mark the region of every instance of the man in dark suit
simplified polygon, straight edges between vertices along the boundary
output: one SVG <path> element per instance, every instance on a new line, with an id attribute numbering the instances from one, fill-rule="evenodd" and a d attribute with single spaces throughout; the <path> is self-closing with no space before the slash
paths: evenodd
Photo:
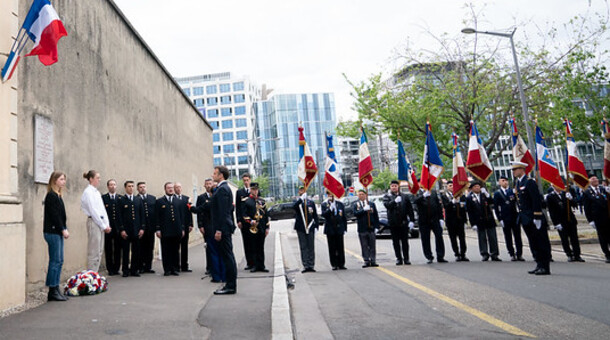
<path id="1" fill-rule="evenodd" d="M 147 193 L 146 182 L 137 182 L 137 189 L 144 206 L 144 219 L 145 229 L 144 234 L 140 240 L 142 264 L 142 273 L 155 273 L 152 267 L 154 248 L 155 241 L 154 240 L 154 235 L 156 230 L 155 213 L 156 197 Z"/>
<path id="2" fill-rule="evenodd" d="M 492 261 L 502 261 L 499 257 L 495 219 L 492 210 L 493 200 L 479 182 L 473 182 L 470 186 L 471 192 L 467 199 L 467 211 L 472 228 L 477 231 L 479 248 L 480 253 L 483 261 L 488 261 L 491 255 Z"/>
<path id="3" fill-rule="evenodd" d="M 116 182 L 113 178 L 107 181 L 108 193 L 101 196 L 103 200 L 110 223 L 110 226 L 112 230 L 110 233 L 105 234 L 105 256 L 106 266 L 109 276 L 117 275 L 119 271 L 121 262 L 122 239 L 120 236 L 118 231 L 121 225 L 121 215 L 119 211 L 119 204 L 120 196 L 116 192 Z"/>
<path id="4" fill-rule="evenodd" d="M 253 247 L 254 237 L 248 230 L 247 228 L 242 228 L 243 226 L 241 221 L 243 217 L 241 216 L 242 210 L 241 206 L 248 198 L 250 194 L 250 189 L 251 177 L 247 172 L 242 175 L 242 180 L 244 187 L 237 190 L 236 195 L 235 201 L 236 219 L 238 222 L 238 227 L 241 231 L 246 261 L 246 266 L 243 270 L 250 270 L 254 268 L 254 254 L 255 252 Z"/>
<path id="5" fill-rule="evenodd" d="M 216 166 L 213 175 L 213 179 L 218 185 L 212 196 L 211 205 L 211 221 L 214 228 L 214 238 L 219 244 L 219 252 L 226 270 L 226 285 L 213 293 L 217 295 L 235 294 L 237 290 L 236 277 L 237 279 L 237 272 L 236 263 L 233 251 L 232 237 L 235 227 L 233 216 L 233 196 L 230 188 L 227 182 L 229 175 L 229 170 L 224 166 Z"/>
<path id="6" fill-rule="evenodd" d="M 134 181 L 129 180 L 124 183 L 125 193 L 120 200 L 120 209 L 122 224 L 119 230 L 120 235 L 123 240 L 123 264 L 122 269 L 124 278 L 130 276 L 140 277 L 139 272 L 141 268 L 140 247 L 140 238 L 143 236 L 145 228 L 144 219 L 144 207 L 142 199 L 138 196 L 134 195 L 135 186 Z M 131 251 L 131 264 L 129 260 L 130 249 Z"/>
<path id="7" fill-rule="evenodd" d="M 358 190 L 358 199 L 359 199 L 355 205 L 354 214 L 357 218 L 358 234 L 362 252 L 362 256 L 364 261 L 363 268 L 372 267 L 378 267 L 376 260 L 376 238 L 375 233 L 376 229 L 379 229 L 379 220 L 378 211 L 374 203 L 369 201 L 367 192 L 363 189 Z"/>
<path id="8" fill-rule="evenodd" d="M 259 196 L 259 188 L 258 183 L 250 183 L 250 194 L 244 202 L 243 200 L 240 206 L 242 210 L 240 214 L 242 221 L 242 228 L 250 233 L 252 238 L 252 242 L 251 246 L 253 254 L 254 267 L 249 271 L 254 272 L 270 272 L 265 267 L 264 246 L 264 242 L 269 233 L 270 224 L 265 205 L 265 200 Z"/>
<path id="9" fill-rule="evenodd" d="M 341 201 L 337 200 L 331 192 L 327 190 L 328 199 L 321 204 L 322 215 L 325 219 L 324 234 L 326 234 L 329 251 L 329 255 L 331 266 L 333 270 L 346 269 L 345 264 L 344 233 L 345 234 L 347 230 L 347 222 L 344 205 Z"/>
<path id="10" fill-rule="evenodd" d="M 175 196 L 180 204 L 179 209 L 181 215 L 181 219 L 185 226 L 185 234 L 182 238 L 180 242 L 180 271 L 185 272 L 191 272 L 193 271 L 189 268 L 188 261 L 189 235 L 193 228 L 193 223 L 192 214 L 189 210 L 190 204 L 188 196 L 182 194 L 182 186 L 180 182 L 175 182 L 174 187 Z"/>
<path id="11" fill-rule="evenodd" d="M 161 253 L 164 272 L 164 276 L 174 275 L 178 277 L 179 261 L 179 255 L 180 239 L 185 235 L 185 228 L 181 218 L 180 207 L 180 203 L 174 195 L 174 185 L 171 181 L 164 184 L 165 195 L 157 199 L 155 209 L 157 217 L 156 235 L 161 241 Z"/>
<path id="12" fill-rule="evenodd" d="M 586 262 L 582 258 L 578 237 L 577 226 L 578 223 L 574 214 L 573 209 L 576 204 L 571 194 L 554 186 L 546 197 L 547 207 L 554 227 L 559 233 L 564 251 L 568 258 L 568 262 Z"/>
<path id="13" fill-rule="evenodd" d="M 589 176 L 590 183 L 590 187 L 584 191 L 584 195 L 583 199 L 584 203 L 585 216 L 592 227 L 596 229 L 600 246 L 606 258 L 606 263 L 610 263 L 610 226 L 609 195 L 605 188 L 599 185 L 599 180 L 595 174 Z"/>
<path id="14" fill-rule="evenodd" d="M 298 237 L 302 263 L 304 267 L 302 271 L 303 273 L 310 272 L 315 272 L 314 266 L 315 264 L 315 231 L 319 225 L 319 221 L 315 204 L 313 201 L 308 199 L 306 190 L 304 186 L 300 186 L 298 191 L 299 197 L 293 205 L 293 209 L 295 210 L 295 224 L 294 228 L 297 232 Z"/>
<path id="15" fill-rule="evenodd" d="M 515 186 L 519 211 L 517 221 L 523 228 L 529 241 L 529 244 L 537 264 L 536 268 L 527 273 L 538 275 L 551 275 L 550 269 L 551 249 L 547 229 L 547 222 L 542 211 L 542 198 L 535 180 L 528 178 L 525 171 L 527 164 L 520 162 L 512 162 L 513 177 L 516 179 Z"/>
<path id="16" fill-rule="evenodd" d="M 396 258 L 396 265 L 402 265 L 403 263 L 410 266 L 409 255 L 409 230 L 414 228 L 414 223 L 415 219 L 412 205 L 408 196 L 400 193 L 399 181 L 393 180 L 390 185 L 390 191 L 384 195 L 383 199 L 384 205 L 387 210 L 388 221 L 391 233 L 393 246 Z"/>
<path id="17" fill-rule="evenodd" d="M 513 190 L 510 189 L 508 179 L 507 177 L 501 176 L 499 181 L 500 187 L 494 194 L 494 209 L 497 217 L 501 224 L 508 252 L 511 257 L 511 261 L 524 261 L 522 254 L 523 249 L 520 226 L 517 223 L 517 217 L 518 215 L 516 203 L 516 196 Z M 514 238 L 514 247 L 513 244 L 513 236 Z"/>
<path id="18" fill-rule="evenodd" d="M 441 196 L 445 212 L 445 221 L 451 244 L 457 262 L 466 261 L 470 261 L 466 256 L 467 247 L 465 237 L 465 223 L 467 222 L 466 201 L 466 197 L 463 195 L 456 199 L 453 194 L 453 181 L 447 181 L 447 189 L 444 195 Z"/>
<path id="19" fill-rule="evenodd" d="M 430 240 L 430 233 L 433 232 L 435 236 L 435 240 L 437 259 L 437 263 L 444 263 L 448 262 L 444 259 L 445 249 L 442 233 L 443 232 L 442 227 L 444 223 L 443 218 L 443 207 L 440 199 L 435 191 L 429 192 L 431 191 L 422 190 L 415 201 L 416 206 L 417 206 L 420 235 L 424 254 L 427 259 L 429 264 L 433 263 L 434 257 L 432 254 Z"/>

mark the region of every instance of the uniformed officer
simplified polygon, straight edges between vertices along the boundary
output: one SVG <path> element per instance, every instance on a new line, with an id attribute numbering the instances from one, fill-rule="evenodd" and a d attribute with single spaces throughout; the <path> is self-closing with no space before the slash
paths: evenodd
<path id="1" fill-rule="evenodd" d="M 145 229 L 144 234 L 140 240 L 142 264 L 142 273 L 155 273 L 152 267 L 154 248 L 154 236 L 156 224 L 155 220 L 155 211 L 156 197 L 147 193 L 147 187 L 145 182 L 142 181 L 137 183 L 137 188 L 139 196 L 142 200 L 144 208 L 144 219 Z"/>
<path id="2" fill-rule="evenodd" d="M 164 184 L 165 195 L 157 199 L 155 209 L 157 216 L 156 220 L 157 224 L 156 229 L 156 235 L 161 241 L 161 246 L 162 260 L 164 272 L 164 276 L 174 275 L 178 277 L 179 263 L 179 255 L 180 239 L 184 236 L 185 230 L 184 225 L 181 219 L 181 215 L 179 211 L 180 207 L 180 202 L 174 197 L 174 185 L 171 181 Z"/>
<path id="3" fill-rule="evenodd" d="M 414 223 L 415 219 L 412 205 L 408 196 L 399 192 L 399 182 L 392 179 L 389 192 L 384 195 L 383 199 L 384 205 L 387 210 L 388 221 L 392 237 L 392 241 L 396 259 L 396 265 L 402 265 L 403 263 L 410 266 L 409 255 L 409 230 L 414 228 Z"/>
<path id="4" fill-rule="evenodd" d="M 106 266 L 109 276 L 117 275 L 119 271 L 121 262 L 122 239 L 120 236 L 118 231 L 121 224 L 121 215 L 119 212 L 119 204 L 120 196 L 116 192 L 117 183 L 114 179 L 107 180 L 108 193 L 102 195 L 103 202 L 110 222 L 111 232 L 105 235 L 105 256 Z"/>
<path id="5" fill-rule="evenodd" d="M 518 215 L 516 203 L 516 197 L 514 191 L 509 188 L 509 182 L 507 177 L 501 176 L 499 181 L 500 187 L 494 194 L 494 209 L 498 220 L 499 220 L 502 227 L 507 249 L 512 261 L 524 261 L 522 254 L 523 249 L 520 226 L 517 223 L 517 217 Z M 514 247 L 513 244 L 513 236 L 514 238 Z"/>
<path id="6" fill-rule="evenodd" d="M 482 261 L 488 261 L 491 255 L 492 261 L 502 261 L 499 257 L 495 219 L 492 210 L 493 200 L 488 193 L 479 182 L 473 182 L 470 186 L 471 193 L 467 197 L 467 209 L 470 222 L 473 229 L 477 231 L 479 248 L 480 253 L 482 257 Z"/>
<path id="7" fill-rule="evenodd" d="M 546 196 L 546 202 L 554 229 L 558 230 L 564 251 L 568 257 L 568 262 L 578 261 L 579 262 L 586 262 L 582 258 L 578 237 L 577 228 L 578 223 L 572 210 L 576 204 L 571 194 L 554 186 Z"/>
<path id="8" fill-rule="evenodd" d="M 513 175 L 516 180 L 515 187 L 517 198 L 517 203 L 519 210 L 517 221 L 523 228 L 529 241 L 529 244 L 537 264 L 536 268 L 527 273 L 538 275 L 551 275 L 550 269 L 551 249 L 547 229 L 548 224 L 542 210 L 542 198 L 535 180 L 528 178 L 525 171 L 527 164 L 522 162 L 512 162 L 512 167 Z"/>
<path id="9" fill-rule="evenodd" d="M 437 263 L 444 263 L 448 262 L 444 259 L 445 251 L 444 241 L 442 235 L 444 222 L 443 217 L 443 207 L 440 199 L 435 191 L 430 192 L 422 189 L 415 202 L 418 212 L 418 221 L 422 246 L 424 254 L 427 259 L 429 264 L 433 263 L 434 257 L 432 253 L 430 241 L 430 233 L 433 232 L 435 236 L 435 240 L 437 259 Z"/>
<path id="10" fill-rule="evenodd" d="M 317 271 L 314 269 L 315 263 L 315 231 L 319 225 L 319 221 L 315 204 L 312 200 L 309 200 L 304 186 L 300 186 L 298 191 L 299 197 L 292 206 L 295 212 L 295 224 L 294 229 L 296 230 L 299 242 L 302 263 L 305 268 L 301 271 L 304 273 Z"/>
<path id="11" fill-rule="evenodd" d="M 259 187 L 258 183 L 252 182 L 250 185 L 250 193 L 246 200 L 242 202 L 240 206 L 242 210 L 240 215 L 242 219 L 242 228 L 251 234 L 251 244 L 254 267 L 249 271 L 254 272 L 270 272 L 265 266 L 264 249 L 264 242 L 269 233 L 270 224 L 267 213 L 265 200 L 258 196 L 259 191 Z"/>
<path id="12" fill-rule="evenodd" d="M 135 186 L 134 181 L 129 180 L 124 183 L 125 194 L 120 201 L 120 209 L 122 224 L 119 230 L 120 235 L 123 240 L 123 263 L 122 265 L 123 277 L 133 276 L 140 277 L 139 272 L 141 268 L 140 247 L 140 238 L 143 236 L 145 228 L 144 219 L 144 208 L 142 200 L 139 196 L 134 195 Z M 131 252 L 131 263 L 129 260 L 130 250 Z"/>
<path id="13" fill-rule="evenodd" d="M 341 201 L 337 200 L 333 194 L 329 191 L 327 191 L 328 199 L 321 204 L 322 215 L 325 219 L 324 234 L 326 234 L 329 252 L 330 263 L 333 270 L 346 269 L 345 264 L 344 233 L 345 234 L 347 230 L 347 222 L 344 205 Z"/>
<path id="14" fill-rule="evenodd" d="M 354 213 L 357 218 L 358 233 L 362 251 L 362 256 L 364 261 L 363 268 L 370 267 L 378 267 L 376 260 L 376 239 L 375 232 L 379 227 L 379 220 L 378 211 L 374 203 L 369 201 L 367 193 L 363 188 L 358 191 L 358 197 L 359 199 L 355 205 Z"/>
<path id="15" fill-rule="evenodd" d="M 180 182 L 175 182 L 174 187 L 175 196 L 180 204 L 179 209 L 181 216 L 181 220 L 183 221 L 185 229 L 185 233 L 180 242 L 180 267 L 179 271 L 186 272 L 193 272 L 189 267 L 188 260 L 189 236 L 193 228 L 193 221 L 191 212 L 189 210 L 190 206 L 189 197 L 182 194 L 182 186 Z"/>
<path id="16" fill-rule="evenodd" d="M 465 223 L 467 222 L 466 199 L 465 195 L 460 195 L 460 198 L 455 198 L 453 194 L 453 182 L 448 180 L 445 194 L 441 196 L 445 212 L 446 225 L 452 248 L 457 262 L 466 261 L 466 262 L 470 260 L 466 257 L 467 246 L 465 238 Z"/>
<path id="17" fill-rule="evenodd" d="M 237 190 L 235 197 L 235 201 L 236 219 L 238 222 L 238 227 L 241 231 L 246 261 L 246 266 L 243 270 L 250 270 L 254 268 L 254 251 L 252 246 L 253 242 L 253 235 L 249 232 L 248 228 L 243 228 L 241 223 L 242 219 L 241 212 L 242 212 L 241 205 L 245 200 L 247 200 L 250 194 L 250 189 L 251 177 L 247 172 L 242 175 L 242 180 L 244 187 Z"/>
<path id="18" fill-rule="evenodd" d="M 606 263 L 610 263 L 610 217 L 609 202 L 610 198 L 606 189 L 599 185 L 599 179 L 595 174 L 589 175 L 590 183 L 590 187 L 584 191 L 584 199 L 585 216 L 592 227 L 596 229 L 600 246 L 606 258 Z"/>

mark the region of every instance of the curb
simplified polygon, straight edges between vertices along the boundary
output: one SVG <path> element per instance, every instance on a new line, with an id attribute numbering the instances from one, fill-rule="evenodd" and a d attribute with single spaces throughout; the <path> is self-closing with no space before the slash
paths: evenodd
<path id="1" fill-rule="evenodd" d="M 273 289 L 271 316 L 272 331 L 271 338 L 275 340 L 290 340 L 294 339 L 290 312 L 290 308 L 285 276 L 282 250 L 281 243 L 281 237 L 279 232 L 275 232 L 274 270 Z"/>

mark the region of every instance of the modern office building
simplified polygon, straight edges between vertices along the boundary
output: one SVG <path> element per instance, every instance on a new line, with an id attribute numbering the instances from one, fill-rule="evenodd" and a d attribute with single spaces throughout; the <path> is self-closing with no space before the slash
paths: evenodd
<path id="1" fill-rule="evenodd" d="M 189 77 L 176 78 L 186 95 L 190 97 L 203 116 L 208 120 L 214 129 L 213 138 L 214 165 L 225 165 L 230 169 L 232 177 L 239 178 L 242 174 L 247 172 L 256 175 L 256 171 L 254 167 L 255 153 L 255 142 L 254 137 L 255 117 L 253 113 L 253 103 L 261 100 L 262 89 L 246 77 L 233 77 L 230 72 L 223 72 Z"/>
<path id="2" fill-rule="evenodd" d="M 261 173 L 269 176 L 270 188 L 264 195 L 282 198 L 286 198 L 296 195 L 300 184 L 297 174 L 297 167 L 299 160 L 299 137 L 298 126 L 303 125 L 306 140 L 318 166 L 319 171 L 316 180 L 312 183 L 310 193 L 316 195 L 322 192 L 321 186 L 324 173 L 324 162 L 326 155 L 326 146 L 325 133 L 334 134 L 337 122 L 336 117 L 334 98 L 333 93 L 314 93 L 312 94 L 279 94 L 255 104 L 256 127 L 255 138 L 260 149 L 260 158 L 256 162 L 256 167 L 261 169 Z"/>

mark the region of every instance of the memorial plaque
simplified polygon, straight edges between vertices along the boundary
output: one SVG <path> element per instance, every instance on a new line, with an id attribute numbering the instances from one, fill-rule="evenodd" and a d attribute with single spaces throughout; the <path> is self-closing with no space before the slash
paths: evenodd
<path id="1" fill-rule="evenodd" d="M 38 114 L 35 115 L 34 128 L 34 178 L 36 183 L 48 184 L 50 176 L 54 169 L 54 149 L 53 124 L 50 118 Z"/>

